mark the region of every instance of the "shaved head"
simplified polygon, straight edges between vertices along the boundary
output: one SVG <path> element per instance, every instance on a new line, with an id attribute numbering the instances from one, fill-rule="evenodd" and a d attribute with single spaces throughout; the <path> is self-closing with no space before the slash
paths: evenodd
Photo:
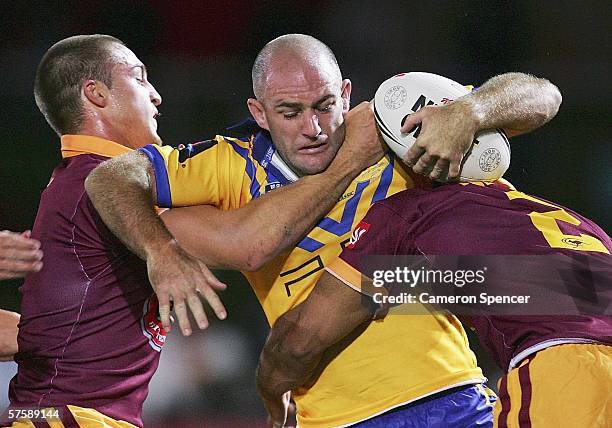
<path id="1" fill-rule="evenodd" d="M 254 63 L 252 71 L 254 98 L 248 98 L 247 105 L 252 116 L 260 127 L 269 132 L 277 152 L 290 169 L 299 176 L 316 174 L 326 169 L 333 159 L 344 140 L 343 116 L 350 107 L 351 82 L 347 79 L 343 80 L 334 54 L 325 44 L 313 37 L 301 34 L 289 34 L 277 38 L 268 43 L 259 53 Z"/>
<path id="2" fill-rule="evenodd" d="M 267 83 L 273 72 L 273 68 L 279 66 L 293 65 L 311 68 L 323 74 L 327 74 L 340 85 L 342 81 L 341 73 L 335 56 L 329 47 L 319 40 L 311 36 L 302 34 L 288 34 L 279 37 L 267 43 L 257 56 L 253 65 L 252 74 L 253 91 L 257 99 L 261 100 L 264 96 Z"/>

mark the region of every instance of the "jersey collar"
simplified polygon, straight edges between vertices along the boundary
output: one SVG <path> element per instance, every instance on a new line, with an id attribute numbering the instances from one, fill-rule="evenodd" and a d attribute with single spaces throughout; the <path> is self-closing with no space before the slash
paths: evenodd
<path id="1" fill-rule="evenodd" d="M 98 137 L 83 135 L 63 135 L 61 138 L 61 149 L 62 157 L 65 158 L 76 156 L 83 154 L 93 154 L 111 158 L 123 154 L 131 152 L 131 148 L 119 144 L 115 142 Z"/>
<path id="2" fill-rule="evenodd" d="M 272 174 L 282 185 L 297 181 L 299 177 L 286 163 L 281 157 L 274 146 L 269 132 L 258 126 L 255 120 L 251 118 L 247 118 L 241 122 L 226 129 L 244 136 L 251 136 L 253 143 L 253 156 L 267 172 Z"/>

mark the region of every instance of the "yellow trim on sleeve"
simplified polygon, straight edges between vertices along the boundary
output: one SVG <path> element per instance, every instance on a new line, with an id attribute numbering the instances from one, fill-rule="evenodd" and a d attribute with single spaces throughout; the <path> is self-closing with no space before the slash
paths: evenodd
<path id="1" fill-rule="evenodd" d="M 361 283 L 362 276 L 361 272 L 356 269 L 346 262 L 339 257 L 338 256 L 331 264 L 325 268 L 325 270 L 348 286 L 359 292 L 362 292 L 362 288 Z"/>

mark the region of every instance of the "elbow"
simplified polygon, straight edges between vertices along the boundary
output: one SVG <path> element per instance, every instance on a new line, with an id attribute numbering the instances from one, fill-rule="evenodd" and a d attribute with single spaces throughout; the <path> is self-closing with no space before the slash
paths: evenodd
<path id="1" fill-rule="evenodd" d="M 186 247 L 195 256 L 205 261 L 209 264 L 218 265 L 218 267 L 237 270 L 243 272 L 253 272 L 257 271 L 263 267 L 268 259 L 252 245 L 239 233 L 234 234 L 242 238 L 230 242 L 226 242 L 226 246 L 222 257 L 216 260 L 212 259 L 207 248 L 201 250 L 196 248 Z"/>
<path id="2" fill-rule="evenodd" d="M 552 88 L 551 93 L 553 109 L 552 116 L 551 118 L 555 116 L 559 110 L 560 107 L 562 102 L 562 96 L 560 91 L 557 86 L 556 86 L 551 83 Z"/>
<path id="3" fill-rule="evenodd" d="M 260 270 L 266 263 L 268 259 L 260 253 L 252 251 L 248 251 L 244 257 L 238 269 L 245 272 L 254 272 Z"/>
<path id="4" fill-rule="evenodd" d="M 255 272 L 261 269 L 265 264 L 265 260 L 259 256 L 250 254 L 251 253 L 244 254 L 244 248 L 239 248 L 234 251 L 230 251 L 230 254 L 226 256 L 217 258 L 211 256 L 207 248 L 203 251 L 186 246 L 184 247 L 195 257 L 203 261 L 210 267 L 222 269 L 230 269 L 242 272 Z"/>
<path id="5" fill-rule="evenodd" d="M 540 81 L 538 97 L 542 101 L 538 104 L 540 108 L 535 111 L 534 110 L 535 126 L 540 126 L 548 122 L 556 116 L 562 102 L 562 96 L 557 86 L 546 79 L 540 78 Z"/>
<path id="6" fill-rule="evenodd" d="M 545 80 L 545 86 L 544 90 L 546 102 L 546 112 L 544 113 L 546 116 L 546 121 L 551 120 L 557 113 L 559 109 L 562 102 L 562 96 L 560 91 L 557 86 L 553 84 L 549 81 Z"/>
<path id="7" fill-rule="evenodd" d="M 238 244 L 237 252 L 242 254 L 240 262 L 239 270 L 247 272 L 254 272 L 259 270 L 262 268 L 276 255 L 273 249 L 268 248 L 269 246 L 264 242 L 255 238 L 249 240 L 249 234 L 238 234 L 246 239 Z M 244 242 L 248 242 L 248 244 L 244 246 Z M 256 234 L 260 234 L 259 230 Z"/>

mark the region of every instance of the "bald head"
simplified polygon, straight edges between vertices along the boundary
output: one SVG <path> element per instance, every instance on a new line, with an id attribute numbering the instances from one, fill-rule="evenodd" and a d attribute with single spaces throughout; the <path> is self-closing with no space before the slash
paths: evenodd
<path id="1" fill-rule="evenodd" d="M 283 67 L 290 65 L 314 69 L 323 74 L 329 74 L 331 78 L 340 84 L 343 79 L 335 56 L 329 47 L 314 37 L 302 34 L 288 34 L 279 37 L 267 43 L 257 56 L 253 65 L 252 74 L 253 91 L 258 100 L 263 98 L 267 82 L 271 75 L 274 67 Z"/>

